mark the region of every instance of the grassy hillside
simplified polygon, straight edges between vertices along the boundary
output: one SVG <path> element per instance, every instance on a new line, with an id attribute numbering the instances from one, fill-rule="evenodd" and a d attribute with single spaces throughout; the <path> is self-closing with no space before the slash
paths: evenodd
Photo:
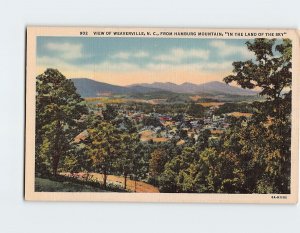
<path id="1" fill-rule="evenodd" d="M 40 192 L 104 192 L 106 191 L 96 187 L 94 187 L 87 185 L 75 183 L 68 181 L 61 182 L 55 181 L 49 179 L 39 178 L 35 177 L 35 191 Z"/>

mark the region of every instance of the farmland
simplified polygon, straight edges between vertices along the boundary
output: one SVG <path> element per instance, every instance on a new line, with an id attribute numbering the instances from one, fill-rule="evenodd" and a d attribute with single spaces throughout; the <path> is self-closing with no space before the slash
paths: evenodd
<path id="1" fill-rule="evenodd" d="M 224 104 L 224 102 L 205 102 L 201 103 L 197 103 L 205 107 L 216 107 L 220 106 Z"/>

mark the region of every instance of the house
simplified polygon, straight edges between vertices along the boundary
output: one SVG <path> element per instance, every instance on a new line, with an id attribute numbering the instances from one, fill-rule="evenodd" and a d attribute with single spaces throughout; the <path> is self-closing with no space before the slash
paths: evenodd
<path id="1" fill-rule="evenodd" d="M 198 121 L 190 121 L 190 123 L 194 129 L 196 127 L 199 125 Z"/>
<path id="2" fill-rule="evenodd" d="M 155 128 L 154 129 L 155 134 L 156 133 L 162 130 L 163 129 L 159 126 Z"/>

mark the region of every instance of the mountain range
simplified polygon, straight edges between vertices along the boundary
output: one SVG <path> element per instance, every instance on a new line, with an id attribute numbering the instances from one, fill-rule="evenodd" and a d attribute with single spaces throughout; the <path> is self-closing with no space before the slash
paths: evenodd
<path id="1" fill-rule="evenodd" d="M 114 85 L 102 82 L 95 81 L 87 78 L 75 78 L 70 80 L 74 81 L 73 82 L 76 88 L 78 93 L 83 97 L 96 97 L 107 93 L 116 94 L 123 94 L 152 92 L 161 91 L 159 90 L 154 88 L 141 86 L 138 85 L 130 87 Z"/>
<path id="2" fill-rule="evenodd" d="M 151 84 L 146 83 L 142 83 L 126 86 L 122 86 L 114 85 L 102 82 L 95 81 L 87 78 L 75 78 L 70 80 L 72 80 L 79 94 L 83 97 L 96 97 L 105 94 L 129 94 L 138 93 L 165 92 L 181 93 L 194 94 L 207 94 L 214 95 L 218 94 L 247 96 L 250 95 L 257 95 L 257 92 L 250 90 L 243 89 L 238 87 L 234 87 L 224 83 L 216 81 L 206 83 L 202 84 L 195 84 L 186 82 L 180 85 L 169 82 L 155 82 Z"/>
<path id="3" fill-rule="evenodd" d="M 199 94 L 203 93 L 208 94 L 221 94 L 242 95 L 255 95 L 258 93 L 257 92 L 250 90 L 232 86 L 229 85 L 218 81 L 213 81 L 208 83 L 200 84 L 195 84 L 187 82 L 184 83 L 179 85 L 169 82 L 164 83 L 160 82 L 155 82 L 151 84 L 143 83 L 138 84 L 130 85 L 130 87 L 137 87 L 139 86 L 153 88 L 179 93 Z"/>

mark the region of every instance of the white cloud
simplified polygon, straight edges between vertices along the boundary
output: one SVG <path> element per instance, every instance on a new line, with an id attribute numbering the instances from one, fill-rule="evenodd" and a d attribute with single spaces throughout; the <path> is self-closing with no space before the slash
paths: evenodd
<path id="1" fill-rule="evenodd" d="M 150 70 L 159 71 L 164 71 L 178 69 L 185 70 L 189 70 L 201 72 L 213 72 L 226 71 L 230 71 L 232 68 L 232 63 L 231 61 L 217 62 L 209 62 L 205 61 L 207 62 L 202 62 L 190 64 L 183 64 L 175 65 L 168 63 L 151 63 L 146 66 L 146 69 L 152 71 Z"/>
<path id="2" fill-rule="evenodd" d="M 82 46 L 81 44 L 63 43 L 48 43 L 45 45 L 48 50 L 54 51 L 58 53 L 57 55 L 62 58 L 65 59 L 70 60 L 80 58 L 84 57 L 83 56 L 82 50 Z"/>
<path id="3" fill-rule="evenodd" d="M 112 56 L 113 58 L 124 59 L 125 60 L 129 58 L 130 56 L 130 54 L 126 52 L 121 52 L 117 53 Z"/>
<path id="4" fill-rule="evenodd" d="M 92 64 L 84 65 L 75 65 L 71 63 L 70 62 L 70 61 L 60 57 L 55 57 L 43 56 L 41 57 L 37 57 L 37 66 L 39 67 L 43 67 L 43 69 L 50 68 L 58 69 L 59 70 L 62 72 L 67 70 L 68 71 L 78 72 L 82 70 L 88 70 L 92 71 L 94 67 Z"/>
<path id="5" fill-rule="evenodd" d="M 149 53 L 148 53 L 144 51 L 138 51 L 136 52 L 131 52 L 133 53 L 127 52 L 120 52 L 113 55 L 112 54 L 112 58 L 123 59 L 121 60 L 126 60 L 130 58 L 144 58 L 149 56 Z"/>
<path id="6" fill-rule="evenodd" d="M 78 65 L 72 64 L 72 63 L 61 58 L 56 58 L 45 56 L 41 56 L 43 57 L 37 57 L 37 64 L 39 67 L 43 67 L 44 69 L 49 68 L 54 68 L 63 71 L 71 72 L 69 71 L 76 72 L 82 71 L 89 72 L 98 72 L 102 71 L 111 72 L 117 72 L 136 71 L 140 69 L 140 68 L 136 63 L 122 62 L 119 63 L 107 61 L 94 64 L 86 64 Z"/>
<path id="7" fill-rule="evenodd" d="M 217 51 L 220 56 L 225 57 L 233 55 L 237 55 L 237 54 L 243 57 L 244 58 L 251 58 L 253 57 L 253 53 L 248 50 L 246 46 L 247 45 L 243 46 L 230 45 L 223 41 L 219 41 L 215 40 L 210 43 L 210 46 L 215 48 L 218 49 Z"/>
<path id="8" fill-rule="evenodd" d="M 189 59 L 196 58 L 204 60 L 207 60 L 209 57 L 210 52 L 209 50 L 197 49 L 192 49 L 186 50 L 178 48 L 177 49 L 173 49 L 166 54 L 162 54 L 158 56 L 154 57 L 155 60 L 165 62 L 179 62 L 183 60 L 184 59 Z"/>
<path id="9" fill-rule="evenodd" d="M 63 65 L 67 65 L 69 63 L 67 63 L 63 60 L 61 58 L 55 57 L 43 56 L 39 57 L 38 55 L 37 60 L 37 65 L 40 66 L 48 66 L 49 68 L 51 67 L 53 68 L 59 65 L 59 64 Z"/>
<path id="10" fill-rule="evenodd" d="M 148 55 L 150 54 L 144 51 L 140 51 L 135 53 L 131 56 L 138 58 L 142 58 L 150 56 Z"/>
<path id="11" fill-rule="evenodd" d="M 146 70 L 150 72 L 153 71 L 168 71 L 176 69 L 181 70 L 190 70 L 198 72 L 211 72 L 228 71 L 232 70 L 232 61 L 217 62 L 203 61 L 198 63 L 188 64 L 173 64 L 165 62 L 156 63 L 149 63 L 143 67 L 142 67 L 135 63 L 131 62 L 120 62 L 106 61 L 98 63 L 92 64 L 88 64 L 76 65 L 71 63 L 71 62 L 61 58 L 55 57 L 41 56 L 43 57 L 37 57 L 37 66 L 45 68 L 55 68 L 64 71 L 81 72 L 79 71 L 92 72 L 98 72 L 102 71 L 109 72 L 129 72 L 144 71 Z"/>

